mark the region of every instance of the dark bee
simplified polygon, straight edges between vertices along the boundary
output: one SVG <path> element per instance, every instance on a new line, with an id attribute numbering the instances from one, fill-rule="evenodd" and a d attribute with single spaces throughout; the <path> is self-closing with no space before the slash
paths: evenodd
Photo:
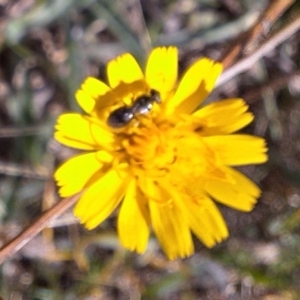
<path id="1" fill-rule="evenodd" d="M 148 114 L 151 110 L 154 102 L 159 103 L 161 102 L 160 95 L 157 91 L 152 89 L 150 92 L 150 95 L 142 95 L 137 98 L 131 106 L 124 106 L 112 111 L 107 120 L 108 125 L 113 128 L 120 128 L 127 125 L 136 115 Z"/>

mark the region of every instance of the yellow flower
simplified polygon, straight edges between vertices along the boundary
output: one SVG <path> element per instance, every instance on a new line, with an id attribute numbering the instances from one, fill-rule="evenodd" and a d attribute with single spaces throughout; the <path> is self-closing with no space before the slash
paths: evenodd
<path id="1" fill-rule="evenodd" d="M 61 196 L 66 197 L 84 191 L 73 212 L 87 229 L 93 229 L 102 222 L 119 206 L 118 221 L 117 225 L 119 237 L 122 245 L 130 250 L 141 253 L 145 251 L 151 230 L 153 230 L 167 256 L 171 259 L 186 257 L 194 253 L 192 233 L 209 248 L 229 236 L 226 224 L 213 200 L 236 209 L 247 212 L 251 210 L 260 194 L 260 189 L 250 180 L 232 167 L 266 162 L 267 158 L 264 139 L 246 134 L 232 134 L 254 120 L 252 115 L 248 110 L 247 104 L 241 99 L 228 99 L 206 105 L 197 110 L 212 89 L 222 69 L 222 65 L 207 58 L 199 59 L 188 69 L 178 84 L 177 78 L 178 58 L 177 47 L 157 47 L 150 53 L 144 74 L 131 54 L 126 53 L 109 62 L 107 68 L 108 84 L 90 77 L 85 80 L 75 97 L 86 114 L 70 113 L 61 115 L 57 121 L 55 137 L 61 144 L 87 151 L 68 160 L 55 173 Z"/>

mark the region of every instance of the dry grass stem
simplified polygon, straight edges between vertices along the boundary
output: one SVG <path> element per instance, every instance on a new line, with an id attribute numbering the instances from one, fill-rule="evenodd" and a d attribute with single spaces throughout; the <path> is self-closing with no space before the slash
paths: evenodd
<path id="1" fill-rule="evenodd" d="M 0 249 L 0 265 L 9 257 L 18 251 L 26 244 L 31 240 L 39 233 L 56 217 L 60 215 L 76 203 L 80 196 L 80 193 L 75 195 L 61 200 L 50 209 L 43 214 L 42 216 L 23 231 L 15 238 L 9 242 Z"/>
<path id="2" fill-rule="evenodd" d="M 47 179 L 50 175 L 48 169 L 42 166 L 38 168 L 29 167 L 6 162 L 2 161 L 0 161 L 0 174 L 3 174 L 13 176 L 21 176 L 27 178 Z"/>
<path id="3" fill-rule="evenodd" d="M 267 35 L 271 27 L 276 20 L 293 4 L 294 0 L 273 0 L 270 4 L 266 9 L 261 16 L 257 21 L 252 28 L 251 28 L 246 32 L 242 33 L 223 55 L 220 60 L 223 64 L 225 69 L 231 66 L 239 57 L 243 56 L 245 51 L 249 52 L 249 48 L 250 49 L 263 37 Z"/>
<path id="4" fill-rule="evenodd" d="M 237 75 L 249 69 L 261 58 L 269 53 L 273 50 L 279 45 L 285 41 L 293 35 L 300 30 L 300 17 L 299 19 L 300 12 L 295 13 L 293 18 L 289 21 L 287 25 L 274 34 L 267 40 L 256 50 L 250 55 L 240 60 L 231 67 L 225 70 L 218 81 L 217 85 L 219 86 L 225 83 L 229 80 L 233 78 Z"/>

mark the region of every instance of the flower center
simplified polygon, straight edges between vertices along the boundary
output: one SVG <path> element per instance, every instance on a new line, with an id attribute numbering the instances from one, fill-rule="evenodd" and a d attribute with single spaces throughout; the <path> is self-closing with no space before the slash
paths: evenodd
<path id="1" fill-rule="evenodd" d="M 148 176 L 159 177 L 168 172 L 169 168 L 176 160 L 176 153 L 177 149 L 172 136 L 172 129 L 167 123 L 157 125 L 151 120 L 145 118 L 140 120 L 140 123 L 138 127 L 132 127 L 127 136 L 123 141 L 123 146 L 126 153 L 130 165 L 133 169 L 146 171 Z"/>
<path id="2" fill-rule="evenodd" d="M 211 148 L 205 141 L 198 131 L 191 130 L 191 121 L 181 116 L 172 116 L 172 119 L 162 119 L 158 116 L 154 114 L 139 117 L 136 124 L 127 127 L 127 131 L 119 134 L 121 147 L 119 154 L 121 154 L 117 160 L 126 163 L 133 175 L 142 180 L 144 178 L 151 178 L 155 181 L 163 178 L 169 182 L 178 189 L 190 194 L 199 186 L 199 182 L 213 178 L 226 181 L 230 180 L 221 166 L 218 153 Z M 189 182 L 188 187 L 185 182 Z"/>

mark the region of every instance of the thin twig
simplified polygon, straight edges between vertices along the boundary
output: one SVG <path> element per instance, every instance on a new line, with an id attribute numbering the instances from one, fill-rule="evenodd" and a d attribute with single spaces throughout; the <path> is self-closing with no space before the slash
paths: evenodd
<path id="1" fill-rule="evenodd" d="M 251 48 L 252 44 L 258 42 L 262 36 L 265 36 L 269 31 L 272 25 L 291 5 L 295 0 L 273 0 L 261 16 L 257 21 L 253 27 L 246 32 L 242 33 L 240 36 L 228 50 L 224 54 L 220 60 L 223 64 L 225 70 L 234 63 L 234 61 L 243 55 L 243 50 L 250 51 L 247 49 Z"/>
<path id="2" fill-rule="evenodd" d="M 0 265 L 9 257 L 18 251 L 26 244 L 31 240 L 46 227 L 49 223 L 51 221 L 56 217 L 63 213 L 78 201 L 81 194 L 80 193 L 71 197 L 65 198 L 60 201 L 47 211 L 38 219 L 27 228 L 23 231 L 15 238 L 5 245 L 0 249 Z"/>
<path id="3" fill-rule="evenodd" d="M 45 127 L 29 126 L 31 127 L 19 128 L 14 128 L 10 127 L 2 128 L 0 130 L 0 138 L 21 137 L 20 136 L 36 135 L 41 134 L 44 128 Z"/>
<path id="4" fill-rule="evenodd" d="M 0 161 L 0 174 L 3 174 L 13 176 L 19 176 L 29 178 L 45 179 L 49 178 L 50 174 L 50 173 L 48 169 L 44 167 L 30 168 L 26 166 L 14 164 L 15 163 L 9 163 L 2 161 Z"/>
<path id="5" fill-rule="evenodd" d="M 240 60 L 235 64 L 231 67 L 224 71 L 217 82 L 217 86 L 219 86 L 230 80 L 230 79 L 243 72 L 249 69 L 262 57 L 268 54 L 275 48 L 280 44 L 284 42 L 299 30 L 300 30 L 300 13 L 298 10 L 290 20 L 286 26 L 274 34 L 266 41 L 255 51 L 250 55 Z"/>

